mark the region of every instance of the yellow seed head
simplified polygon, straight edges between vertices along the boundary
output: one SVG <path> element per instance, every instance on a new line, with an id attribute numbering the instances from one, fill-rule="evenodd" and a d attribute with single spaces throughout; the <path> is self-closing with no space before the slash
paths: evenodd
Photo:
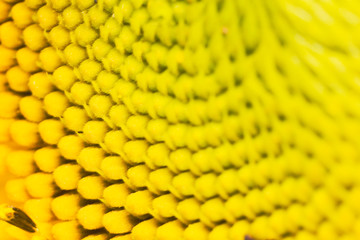
<path id="1" fill-rule="evenodd" d="M 19 207 L 2 206 L 0 230 L 2 239 L 64 240 L 197 239 L 294 239 L 347 240 L 360 238 L 359 138 L 360 126 L 358 54 L 359 50 L 359 14 L 357 1 L 229 1 L 105 0 L 0 0 L 0 176 L 4 187 L 0 199 Z M 20 207 L 36 221 L 36 233 L 27 233 L 20 229 L 34 231 L 35 226 Z M 16 226 L 7 226 L 7 221 Z"/>

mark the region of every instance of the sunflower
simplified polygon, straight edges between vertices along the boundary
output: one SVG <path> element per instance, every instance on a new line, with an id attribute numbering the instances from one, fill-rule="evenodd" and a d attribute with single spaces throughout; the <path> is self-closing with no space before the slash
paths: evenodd
<path id="1" fill-rule="evenodd" d="M 348 0 L 247 0 L 0 0 L 0 183 L 0 201 L 12 205 L 24 225 L 37 228 L 33 234 L 2 221 L 0 226 L 1 240 L 181 240 L 239 240 L 248 239 L 305 240 L 360 239 L 360 67 L 360 7 L 356 1 Z"/>

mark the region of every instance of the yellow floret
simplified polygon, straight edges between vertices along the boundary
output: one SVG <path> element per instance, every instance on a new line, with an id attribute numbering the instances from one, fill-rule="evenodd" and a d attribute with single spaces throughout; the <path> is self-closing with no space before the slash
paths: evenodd
<path id="1" fill-rule="evenodd" d="M 102 204 L 89 204 L 79 210 L 77 214 L 77 218 L 79 222 L 85 229 L 92 230 L 102 228 L 104 223 L 102 219 L 106 216 L 105 211 L 104 205 Z M 115 219 L 112 219 L 113 223 Z"/>
<path id="2" fill-rule="evenodd" d="M 12 118 L 16 116 L 19 106 L 20 96 L 17 96 L 16 94 L 9 92 L 1 92 L 0 95 L 0 100 L 3 104 L 0 105 L 0 117 L 5 118 Z"/>
<path id="3" fill-rule="evenodd" d="M 57 186 L 64 190 L 72 190 L 77 188 L 79 180 L 81 179 L 81 167 L 77 165 L 73 164 L 63 164 L 55 169 L 53 174 L 55 183 L 57 184 Z"/>
<path id="4" fill-rule="evenodd" d="M 81 10 L 84 10 L 89 8 L 95 4 L 95 2 L 91 0 L 76 0 L 75 3 L 77 7 Z"/>
<path id="5" fill-rule="evenodd" d="M 185 196 L 190 196 L 194 194 L 195 189 L 194 184 L 195 178 L 193 174 L 189 172 L 185 172 L 177 175 L 173 178 L 172 185 L 174 187 L 170 187 L 170 191 L 176 196 L 180 197 L 181 198 Z"/>
<path id="6" fill-rule="evenodd" d="M 64 221 L 56 224 L 52 227 L 52 233 L 55 239 L 62 240 L 67 240 L 71 239 L 76 240 L 80 240 L 80 233 L 78 230 L 78 225 L 76 221 Z"/>
<path id="7" fill-rule="evenodd" d="M 83 240 L 106 240 L 107 238 L 107 234 L 102 234 L 96 235 L 97 234 L 93 235 L 89 235 L 84 238 L 81 239 Z"/>
<path id="8" fill-rule="evenodd" d="M 65 90 L 69 90 L 76 80 L 76 77 L 74 73 L 70 67 L 66 66 L 62 66 L 58 68 L 53 72 L 53 77 L 54 85 L 59 89 L 64 91 Z"/>
<path id="9" fill-rule="evenodd" d="M 24 71 L 29 72 L 35 72 L 39 70 L 40 69 L 37 63 L 38 59 L 38 53 L 26 47 L 21 49 L 16 52 L 16 59 L 19 65 Z"/>
<path id="10" fill-rule="evenodd" d="M 17 202 L 25 202 L 30 197 L 26 189 L 25 184 L 25 180 L 21 178 L 17 179 L 9 180 L 6 184 L 5 189 L 6 193 L 10 200 Z"/>
<path id="11" fill-rule="evenodd" d="M 1 15 L 0 20 L 1 23 L 7 18 L 9 13 L 11 9 L 11 5 L 9 3 L 2 1 L 0 4 L 0 14 L 1 12 L 0 17 Z"/>
<path id="12" fill-rule="evenodd" d="M 98 37 L 98 36 L 97 32 L 93 29 L 89 27 L 84 24 L 80 24 L 75 30 L 74 32 L 76 37 L 77 42 L 80 46 L 85 47 L 88 45 L 91 45 Z"/>
<path id="13" fill-rule="evenodd" d="M 121 211 L 111 211 L 107 213 L 103 216 L 102 222 L 104 226 L 110 233 L 117 234 L 121 234 L 125 233 L 130 232 L 133 226 L 133 220 L 131 214 L 124 210 L 119 210 Z"/>
<path id="14" fill-rule="evenodd" d="M 158 224 L 155 219 L 150 219 L 141 222 L 135 226 L 132 230 L 131 235 L 132 239 L 136 240 L 147 239 L 151 239 L 155 238 L 156 231 L 158 226 Z"/>
<path id="15" fill-rule="evenodd" d="M 80 208 L 79 202 L 80 200 L 80 196 L 76 194 L 66 194 L 60 196 L 53 199 L 51 203 L 51 209 L 54 214 L 58 219 L 63 220 L 74 220 L 76 219 L 76 215 Z"/>
<path id="16" fill-rule="evenodd" d="M 225 224 L 220 224 L 222 225 L 218 225 L 214 228 L 213 228 L 208 237 L 209 237 L 209 240 L 222 239 L 227 237 L 228 235 L 229 230 L 229 226 Z"/>
<path id="17" fill-rule="evenodd" d="M 233 226 L 232 225 L 228 233 L 228 235 L 230 239 L 234 239 L 243 238 L 243 236 L 249 232 L 249 222 L 245 220 L 239 220 L 241 221 L 237 221 Z"/>
<path id="18" fill-rule="evenodd" d="M 43 0 L 26 0 L 25 2 L 29 8 L 36 9 L 40 8 L 41 6 L 45 4 L 45 1 Z"/>
<path id="19" fill-rule="evenodd" d="M 178 218 L 185 222 L 191 222 L 195 220 L 199 219 L 200 209 L 200 202 L 193 198 L 189 198 L 179 202 L 179 203 L 177 207 L 177 211 L 179 215 Z"/>
<path id="20" fill-rule="evenodd" d="M 92 172 L 96 172 L 100 170 L 101 163 L 104 158 L 105 151 L 101 148 L 93 147 L 84 147 L 80 152 L 77 158 L 77 161 L 81 167 L 82 166 L 86 171 Z"/>
<path id="21" fill-rule="evenodd" d="M 0 119 L 0 137 L 1 135 L 0 142 L 2 143 L 9 142 L 11 139 L 10 132 L 9 130 L 11 125 L 14 120 L 12 119 Z"/>
<path id="22" fill-rule="evenodd" d="M 166 223 L 158 227 L 156 234 L 156 238 L 160 240 L 163 240 L 168 239 L 169 235 L 170 237 L 171 235 L 173 240 L 178 240 L 183 239 L 184 228 L 182 224 L 179 221 L 175 220 Z"/>
<path id="23" fill-rule="evenodd" d="M 84 127 L 88 120 L 88 118 L 87 114 L 85 110 L 81 108 L 73 106 L 66 109 L 63 114 L 63 120 L 65 127 L 69 129 L 69 130 L 78 131 L 82 131 Z"/>
<path id="24" fill-rule="evenodd" d="M 111 240 L 132 240 L 131 235 L 130 234 L 126 234 L 124 235 L 119 235 L 110 239 Z"/>
<path id="25" fill-rule="evenodd" d="M 184 239 L 190 240 L 193 239 L 200 239 L 204 240 L 209 238 L 208 237 L 209 232 L 205 225 L 201 223 L 193 223 L 195 224 L 191 224 L 185 229 L 184 234 Z"/>
<path id="26" fill-rule="evenodd" d="M 70 36 L 70 35 L 67 29 L 63 27 L 58 25 L 51 29 L 50 33 L 49 34 L 50 40 L 49 40 L 51 43 L 55 48 L 63 50 L 65 47 L 69 45 L 71 41 Z"/>
<path id="27" fill-rule="evenodd" d="M 39 21 L 39 26 L 45 30 L 50 30 L 58 24 L 58 17 L 56 12 L 49 6 L 44 6 L 38 9 L 36 14 L 37 18 Z"/>
<path id="28" fill-rule="evenodd" d="M 168 157 L 169 151 L 168 147 L 164 144 L 162 143 L 158 143 L 160 144 L 154 144 L 149 147 L 147 151 L 147 157 L 145 160 L 147 165 L 153 169 L 154 168 L 159 167 L 163 167 L 167 165 L 169 161 L 168 162 L 169 158 Z"/>
<path id="29" fill-rule="evenodd" d="M 32 17 L 34 13 L 24 2 L 20 2 L 18 3 L 12 7 L 11 12 L 12 18 L 15 24 L 16 25 L 20 28 L 23 29 L 29 25 L 33 22 Z M 5 15 L 0 15 L 3 16 Z"/>
<path id="30" fill-rule="evenodd" d="M 141 217 L 149 213 L 150 207 L 151 209 L 151 204 L 154 197 L 149 190 L 143 190 L 142 191 L 138 191 L 131 194 L 126 198 L 125 209 L 131 214 L 138 217 Z"/>
<path id="31" fill-rule="evenodd" d="M 148 181 L 147 187 L 153 192 L 160 194 L 163 192 L 164 192 L 168 191 L 171 184 L 173 178 L 173 174 L 170 170 L 166 168 L 161 168 L 163 169 L 158 169 L 150 173 L 148 178 L 149 182 Z"/>
<path id="32" fill-rule="evenodd" d="M 42 121 L 45 117 L 45 113 L 43 107 L 43 102 L 37 98 L 32 96 L 26 96 L 28 97 L 23 97 L 20 102 L 19 106 L 21 114 L 28 120 L 34 122 L 38 122 Z"/>
<path id="33" fill-rule="evenodd" d="M 140 163 L 144 162 L 145 153 L 146 153 L 148 147 L 148 143 L 146 141 L 140 140 L 135 140 L 133 141 L 129 141 L 125 143 L 123 148 L 125 155 L 126 153 L 127 158 L 126 160 L 132 163 Z"/>
<path id="34" fill-rule="evenodd" d="M 112 48 L 103 60 L 103 64 L 105 69 L 109 71 L 113 71 L 113 72 L 117 73 L 120 71 L 120 67 L 122 63 L 124 60 L 124 55 L 120 53 L 118 49 Z"/>
<path id="35" fill-rule="evenodd" d="M 121 105 L 115 105 L 113 106 L 112 106 L 109 112 L 109 116 L 111 121 L 117 126 L 120 127 L 125 125 L 128 118 L 130 114 L 128 110 L 125 106 Z"/>
<path id="36" fill-rule="evenodd" d="M 87 121 L 82 130 L 83 130 L 85 140 L 90 143 L 94 144 L 98 144 L 104 141 L 104 138 L 108 130 L 107 124 L 105 122 L 101 121 Z"/>
<path id="37" fill-rule="evenodd" d="M 107 71 L 101 71 L 98 75 L 96 79 L 96 83 L 98 84 L 99 88 L 99 90 L 105 93 L 110 93 L 110 91 L 113 87 L 116 82 L 119 78 L 118 76 Z"/>
<path id="38" fill-rule="evenodd" d="M 66 60 L 69 65 L 73 67 L 77 66 L 83 61 L 86 59 L 86 53 L 85 49 L 77 45 L 72 43 L 73 44 L 69 44 L 64 50 L 64 55 Z"/>
<path id="39" fill-rule="evenodd" d="M 38 51 L 42 49 L 47 46 L 47 42 L 42 30 L 41 27 L 36 24 L 34 24 L 29 26 L 24 29 L 23 34 L 24 42 L 29 49 L 33 51 Z"/>
<path id="40" fill-rule="evenodd" d="M 178 203 L 177 199 L 171 194 L 166 194 L 154 199 L 152 203 L 152 209 L 151 213 L 155 218 L 160 220 L 161 221 L 165 221 L 166 218 L 170 218 L 174 216 L 176 211 L 176 207 Z"/>
<path id="41" fill-rule="evenodd" d="M 105 21 L 109 18 L 109 14 L 100 7 L 96 5 L 95 5 L 88 10 L 88 15 L 90 19 L 92 27 L 96 29 L 99 29 L 99 27 L 103 27 Z"/>
<path id="42" fill-rule="evenodd" d="M 16 52 L 14 50 L 10 49 L 7 48 L 1 45 L 0 48 L 0 71 L 3 72 L 7 70 L 12 67 L 15 63 L 15 56 Z"/>
<path id="43" fill-rule="evenodd" d="M 123 179 L 127 181 L 127 185 L 128 184 L 133 188 L 138 189 L 146 186 L 149 173 L 150 173 L 150 169 L 145 165 L 138 165 L 128 169 L 127 174 L 127 178 Z"/>
<path id="44" fill-rule="evenodd" d="M 48 72 L 53 72 L 62 65 L 62 60 L 57 52 L 55 48 L 51 47 L 47 47 L 47 48 L 42 49 L 39 54 L 39 64 L 43 70 L 47 71 Z"/>
<path id="45" fill-rule="evenodd" d="M 10 127 L 10 134 L 13 141 L 20 146 L 32 148 L 38 146 L 40 139 L 38 132 L 38 125 L 35 123 L 24 120 L 17 120 L 12 123 Z M 22 137 L 25 135 L 27 138 Z"/>
<path id="46" fill-rule="evenodd" d="M 64 21 L 65 28 L 66 27 L 71 30 L 73 29 L 82 22 L 82 16 L 80 10 L 75 7 L 71 6 L 70 6 L 63 10 L 62 16 Z"/>
<path id="47" fill-rule="evenodd" d="M 92 50 L 94 55 L 98 61 L 100 61 L 108 54 L 111 49 L 111 45 L 104 41 L 100 38 L 100 39 L 95 40 L 92 46 Z"/>
<path id="48" fill-rule="evenodd" d="M 31 199 L 25 202 L 24 206 L 24 210 L 37 221 L 46 222 L 51 221 L 49 220 L 53 219 L 53 214 L 50 208 L 50 204 L 52 200 L 52 198 L 41 198 L 39 199 Z"/>
<path id="49" fill-rule="evenodd" d="M 105 188 L 102 196 L 104 200 L 104 202 L 108 207 L 115 208 L 115 207 L 119 208 L 124 206 L 127 197 L 131 192 L 128 187 L 124 184 L 114 184 Z"/>
<path id="50" fill-rule="evenodd" d="M 208 226 L 212 224 L 209 222 L 219 222 L 225 220 L 228 222 L 233 223 L 236 221 L 233 212 L 229 211 L 226 204 L 228 202 L 221 200 L 223 199 L 216 198 L 208 201 L 204 203 L 201 207 L 201 218 Z M 241 211 L 240 214 L 244 214 Z"/>
<path id="51" fill-rule="evenodd" d="M 96 79 L 97 75 L 99 74 L 102 69 L 102 68 L 101 64 L 96 61 L 91 60 L 87 59 L 87 60 L 82 61 L 79 67 L 79 70 L 81 74 L 82 80 L 89 82 Z"/>
<path id="52" fill-rule="evenodd" d="M 57 11 L 62 11 L 68 6 L 71 4 L 70 0 L 50 0 L 50 1 L 52 8 L 56 10 Z"/>
<path id="53" fill-rule="evenodd" d="M 44 108 L 48 114 L 54 117 L 58 117 L 62 116 L 64 112 L 67 108 L 69 104 L 69 101 L 63 93 L 57 91 L 53 91 L 45 96 L 43 100 L 44 106 Z"/>
<path id="54" fill-rule="evenodd" d="M 1 25 L 0 32 L 1 37 L 2 45 L 8 48 L 13 49 L 17 48 L 23 45 L 23 42 L 21 37 L 22 31 L 16 26 L 14 22 L 9 21 Z"/>
<path id="55" fill-rule="evenodd" d="M 121 157 L 115 156 L 109 156 L 104 158 L 101 162 L 100 168 L 102 172 L 106 178 L 114 180 L 118 180 L 122 179 L 126 176 L 126 172 L 128 168 L 126 163 L 125 163 Z"/>
<path id="56" fill-rule="evenodd" d="M 74 102 L 78 104 L 84 104 L 88 103 L 89 99 L 93 96 L 94 92 L 94 90 L 92 86 L 90 84 L 81 82 L 77 82 L 73 84 L 70 90 L 71 96 Z"/>
<path id="57" fill-rule="evenodd" d="M 34 156 L 34 160 L 37 166 L 38 167 L 44 172 L 52 172 L 59 166 L 61 161 L 60 157 L 60 153 L 58 149 L 49 147 L 45 147 L 39 149 L 35 151 Z"/>
<path id="58" fill-rule="evenodd" d="M 64 126 L 59 120 L 52 119 L 48 119 L 39 123 L 38 127 L 39 129 L 39 133 L 43 141 L 47 143 L 47 144 L 54 145 L 58 144 L 59 140 L 65 135 Z"/>
<path id="59" fill-rule="evenodd" d="M 103 195 L 104 188 L 104 184 L 101 177 L 99 176 L 89 176 L 82 178 L 78 183 L 77 191 L 83 198 L 88 199 L 100 199 Z"/>
<path id="60" fill-rule="evenodd" d="M 14 151 L 8 154 L 6 160 L 7 166 L 10 172 L 16 176 L 21 177 L 29 176 L 31 174 L 35 171 L 34 161 L 33 156 L 34 156 L 34 152 L 32 151 L 28 151 L 20 150 L 18 151 Z"/>
<path id="61" fill-rule="evenodd" d="M 126 124 L 131 134 L 134 138 L 144 138 L 145 136 L 145 130 L 149 120 L 148 117 L 144 116 L 132 116 L 128 118 Z"/>
<path id="62" fill-rule="evenodd" d="M 39 98 L 43 98 L 53 90 L 53 85 L 51 81 L 51 76 L 44 72 L 40 72 L 42 73 L 37 73 L 33 75 L 30 77 L 28 85 L 29 85 L 29 88 L 33 95 Z"/>
<path id="63" fill-rule="evenodd" d="M 50 197 L 52 196 L 54 192 L 53 181 L 54 177 L 50 174 L 44 173 L 36 173 L 27 177 L 25 181 L 25 185 L 27 190 L 32 197 L 39 198 L 43 198 Z"/>
<path id="64" fill-rule="evenodd" d="M 106 116 L 110 109 L 112 105 L 112 101 L 111 101 L 110 97 L 103 95 L 93 95 L 89 101 L 89 106 L 91 111 L 94 115 L 94 116 L 98 118 L 102 118 Z"/>
<path id="65" fill-rule="evenodd" d="M 7 89 L 6 83 L 7 85 L 7 80 L 4 74 L 0 74 L 0 90 L 3 91 Z"/>

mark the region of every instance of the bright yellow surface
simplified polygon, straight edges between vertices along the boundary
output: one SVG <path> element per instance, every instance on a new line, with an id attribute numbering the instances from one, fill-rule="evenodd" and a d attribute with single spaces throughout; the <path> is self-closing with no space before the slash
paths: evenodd
<path id="1" fill-rule="evenodd" d="M 32 235 L 0 221 L 0 238 L 6 240 L 130 240 L 175 240 L 179 239 L 242 240 L 248 234 L 256 239 L 341 240 L 360 239 L 360 33 L 360 5 L 354 0 L 313 1 L 309 0 L 186 0 L 0 0 L 0 187 L 0 202 L 19 206 L 37 222 L 39 231 Z"/>

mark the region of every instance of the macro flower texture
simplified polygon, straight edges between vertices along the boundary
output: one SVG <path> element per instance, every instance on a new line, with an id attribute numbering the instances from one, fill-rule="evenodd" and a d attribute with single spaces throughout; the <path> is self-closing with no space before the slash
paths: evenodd
<path id="1" fill-rule="evenodd" d="M 271 240 L 355 240 L 360 238 L 360 4 L 354 0 L 0 0 L 0 203 L 14 206 L 15 211 L 0 213 L 0 240 Z M 33 233 L 20 226 L 8 224 L 4 219 L 12 217 L 23 223 L 30 222 L 37 230 Z"/>

